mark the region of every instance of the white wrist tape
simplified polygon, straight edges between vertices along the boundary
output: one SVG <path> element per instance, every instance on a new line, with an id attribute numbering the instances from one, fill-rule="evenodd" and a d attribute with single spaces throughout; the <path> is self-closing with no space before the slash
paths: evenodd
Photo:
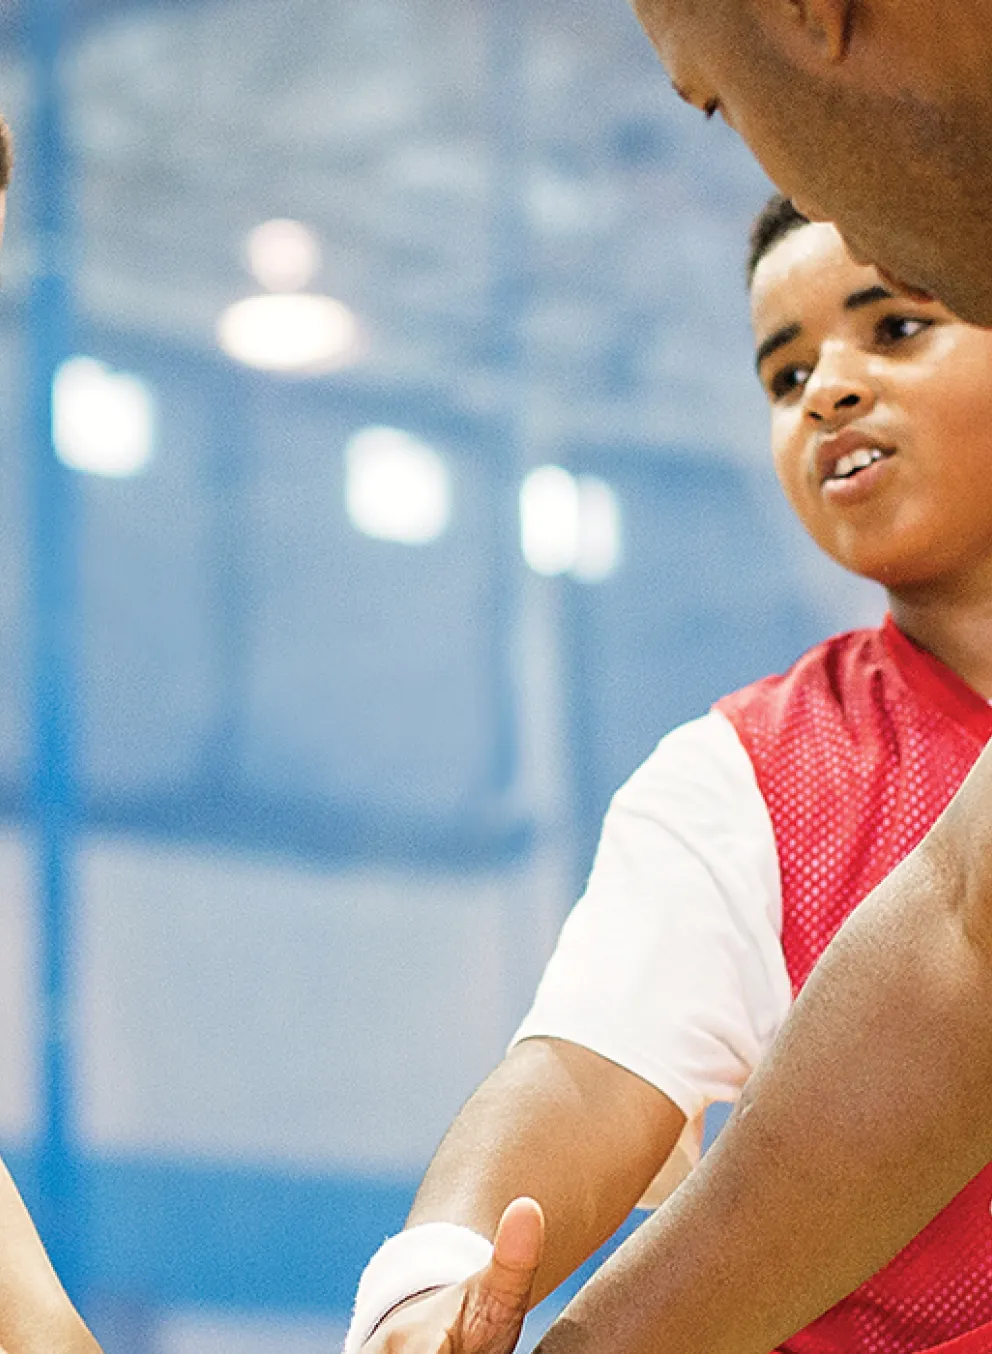
<path id="1" fill-rule="evenodd" d="M 462 1282 L 489 1263 L 494 1249 L 488 1240 L 469 1228 L 447 1222 L 431 1222 L 417 1225 L 388 1239 L 372 1257 L 360 1280 L 353 1313 L 342 1354 L 356 1354 L 385 1315 L 405 1299 L 428 1289 Z"/>

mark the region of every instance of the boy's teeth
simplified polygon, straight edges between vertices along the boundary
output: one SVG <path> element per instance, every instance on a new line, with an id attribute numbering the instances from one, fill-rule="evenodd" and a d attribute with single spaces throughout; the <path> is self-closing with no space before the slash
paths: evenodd
<path id="1" fill-rule="evenodd" d="M 860 448 L 841 457 L 834 466 L 831 478 L 843 478 L 867 467 L 874 462 L 882 458 L 883 452 L 878 448 Z"/>

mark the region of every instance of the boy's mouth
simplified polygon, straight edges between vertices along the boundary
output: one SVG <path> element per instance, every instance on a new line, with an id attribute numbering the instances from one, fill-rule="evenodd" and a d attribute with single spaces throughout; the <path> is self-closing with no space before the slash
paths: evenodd
<path id="1" fill-rule="evenodd" d="M 888 454 L 878 447 L 863 448 L 843 456 L 837 461 L 832 471 L 826 478 L 832 480 L 849 479 L 876 461 L 883 459 Z"/>
<path id="2" fill-rule="evenodd" d="M 877 462 L 894 455 L 894 448 L 886 446 L 863 434 L 848 431 L 826 441 L 818 449 L 817 460 L 821 483 L 850 480 Z"/>

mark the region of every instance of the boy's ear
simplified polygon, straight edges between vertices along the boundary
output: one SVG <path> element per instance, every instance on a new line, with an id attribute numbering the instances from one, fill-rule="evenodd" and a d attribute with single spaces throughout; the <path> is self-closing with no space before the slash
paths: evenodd
<path id="1" fill-rule="evenodd" d="M 791 10 L 794 21 L 798 21 L 810 41 L 821 55 L 832 63 L 841 62 L 847 53 L 854 12 L 858 0 L 785 0 Z"/>

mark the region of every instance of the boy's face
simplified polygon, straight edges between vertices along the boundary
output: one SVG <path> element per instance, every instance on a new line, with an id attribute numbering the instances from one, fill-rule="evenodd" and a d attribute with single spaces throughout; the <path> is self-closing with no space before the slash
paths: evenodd
<path id="1" fill-rule="evenodd" d="M 777 475 L 800 520 L 820 547 L 842 565 L 895 591 L 962 582 L 978 569 L 992 575 L 992 493 L 986 492 L 992 460 L 992 331 L 966 325 L 939 303 L 911 301 L 891 291 L 875 268 L 854 262 L 833 225 L 800 225 L 773 246 L 756 267 L 750 303 L 760 378 L 770 403 L 773 456 Z"/>
<path id="2" fill-rule="evenodd" d="M 836 222 L 854 250 L 906 283 L 933 292 L 965 319 L 992 325 L 992 211 L 992 0 L 914 0 L 910 3 L 869 3 L 865 0 L 633 0 L 639 16 L 678 90 L 699 108 L 716 105 L 752 150 L 781 191 L 794 199 L 805 215 Z"/>

